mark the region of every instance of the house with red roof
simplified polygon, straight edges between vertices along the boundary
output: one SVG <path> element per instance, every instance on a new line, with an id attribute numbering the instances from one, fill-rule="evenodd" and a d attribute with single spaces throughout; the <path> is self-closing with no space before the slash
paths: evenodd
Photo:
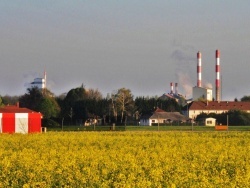
<path id="1" fill-rule="evenodd" d="M 26 108 L 20 108 L 18 103 L 17 105 L 10 105 L 2 107 L 0 107 L 0 133 L 32 133 L 41 132 L 41 124 L 42 114 Z"/>
<path id="2" fill-rule="evenodd" d="M 230 110 L 239 110 L 244 111 L 248 113 L 250 113 L 250 102 L 245 102 L 227 101 L 194 101 L 190 103 L 184 108 L 183 113 L 187 115 L 189 118 L 194 119 L 200 114 L 202 113 L 206 113 L 207 114 L 212 113 L 219 114 L 228 112 Z"/>
<path id="3" fill-rule="evenodd" d="M 185 122 L 189 119 L 188 118 L 178 112 L 167 112 L 159 108 L 157 108 L 153 113 L 145 115 L 142 115 L 140 118 L 140 125 L 143 125 L 152 126 L 152 124 L 166 124 L 174 121 L 179 122 Z"/>

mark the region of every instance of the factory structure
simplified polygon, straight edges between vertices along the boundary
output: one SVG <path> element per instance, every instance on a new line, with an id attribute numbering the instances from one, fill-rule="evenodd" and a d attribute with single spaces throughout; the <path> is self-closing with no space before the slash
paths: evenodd
<path id="1" fill-rule="evenodd" d="M 170 91 L 169 93 L 165 93 L 160 97 L 159 98 L 164 100 L 165 99 L 173 99 L 180 104 L 185 101 L 185 97 L 178 92 L 178 83 L 175 83 L 175 87 L 174 89 L 174 84 L 172 81 L 170 84 Z"/>
<path id="2" fill-rule="evenodd" d="M 217 50 L 215 52 L 215 72 L 216 76 L 215 81 L 215 94 L 216 98 L 213 98 L 213 92 L 212 88 L 204 87 L 202 87 L 202 56 L 201 52 L 198 52 L 197 55 L 197 85 L 193 87 L 193 96 L 192 101 L 221 101 L 221 97 L 220 76 L 220 52 L 221 51 Z"/>
<path id="3" fill-rule="evenodd" d="M 183 114 L 187 116 L 189 118 L 193 120 L 196 119 L 197 115 L 204 113 L 208 114 L 211 113 L 217 113 L 215 114 L 225 113 L 229 111 L 229 110 L 233 110 L 235 109 L 244 111 L 248 113 L 250 113 L 250 102 L 245 102 L 225 101 L 221 101 L 221 94 L 220 65 L 220 51 L 216 49 L 215 54 L 215 98 L 213 97 L 213 93 L 212 88 L 208 88 L 202 87 L 202 57 L 201 52 L 197 52 L 197 85 L 193 87 L 193 97 L 191 101 L 190 102 L 186 101 L 186 106 L 184 107 Z"/>
<path id="4" fill-rule="evenodd" d="M 215 93 L 216 97 L 214 100 L 213 96 L 213 92 L 212 88 L 204 87 L 202 85 L 202 56 L 201 52 L 197 52 L 197 85 L 192 88 L 192 98 L 188 100 L 187 100 L 185 96 L 181 95 L 178 91 L 178 83 L 175 83 L 175 90 L 173 82 L 170 83 L 170 92 L 164 94 L 159 98 L 164 99 L 166 98 L 171 99 L 175 99 L 179 104 L 183 105 L 183 100 L 186 104 L 187 102 L 198 101 L 219 101 L 221 100 L 220 75 L 220 54 L 219 50 L 216 50 L 216 63 L 215 67 L 216 75 L 215 86 L 216 90 Z"/>
<path id="5" fill-rule="evenodd" d="M 46 87 L 46 72 L 44 72 L 44 77 L 42 78 L 35 78 L 33 82 L 30 83 L 30 88 L 37 87 L 39 89 L 45 89 Z"/>
<path id="6" fill-rule="evenodd" d="M 220 51 L 217 49 L 215 52 L 215 86 L 214 97 L 213 94 L 213 90 L 212 86 L 208 87 L 204 87 L 202 81 L 202 55 L 200 51 L 197 52 L 197 81 L 196 85 L 192 89 L 192 99 L 186 99 L 186 97 L 182 95 L 178 92 L 178 83 L 170 83 L 170 93 L 164 93 L 159 99 L 175 99 L 180 105 L 184 106 L 183 109 L 182 114 L 186 116 L 190 120 L 195 120 L 198 115 L 202 113 L 206 113 L 207 114 L 212 113 L 219 114 L 228 112 L 230 110 L 241 110 L 245 112 L 250 113 L 250 102 L 223 101 L 222 102 L 221 82 L 221 78 L 220 80 L 221 75 L 220 60 Z"/>
<path id="7" fill-rule="evenodd" d="M 202 100 L 207 101 L 219 101 L 221 100 L 220 75 L 220 54 L 219 50 L 216 50 L 215 54 L 216 58 L 215 71 L 216 72 L 215 87 L 216 91 L 215 92 L 216 97 L 214 100 L 213 95 L 213 93 L 212 88 L 208 88 L 202 87 L 202 57 L 201 52 L 198 52 L 197 55 L 197 84 L 194 88 L 193 86 L 193 96 L 192 101 Z"/>

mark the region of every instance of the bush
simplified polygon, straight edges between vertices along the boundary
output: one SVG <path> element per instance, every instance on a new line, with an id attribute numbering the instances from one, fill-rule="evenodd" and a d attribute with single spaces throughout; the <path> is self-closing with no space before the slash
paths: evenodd
<path id="1" fill-rule="evenodd" d="M 42 126 L 45 127 L 60 127 L 61 125 L 55 121 L 51 119 L 42 119 Z"/>

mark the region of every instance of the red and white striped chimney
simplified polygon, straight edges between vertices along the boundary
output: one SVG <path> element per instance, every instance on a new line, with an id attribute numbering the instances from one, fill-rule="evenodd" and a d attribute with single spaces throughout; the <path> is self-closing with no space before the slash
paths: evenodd
<path id="1" fill-rule="evenodd" d="M 216 64 L 215 68 L 216 74 L 216 79 L 215 83 L 216 87 L 216 101 L 220 101 L 220 51 L 218 50 L 216 50 Z"/>
<path id="2" fill-rule="evenodd" d="M 202 83 L 201 76 L 201 54 L 199 51 L 197 54 L 197 87 L 201 87 Z"/>
<path id="3" fill-rule="evenodd" d="M 170 94 L 173 94 L 174 88 L 173 87 L 173 83 L 171 81 L 170 86 L 170 90 L 171 88 Z"/>

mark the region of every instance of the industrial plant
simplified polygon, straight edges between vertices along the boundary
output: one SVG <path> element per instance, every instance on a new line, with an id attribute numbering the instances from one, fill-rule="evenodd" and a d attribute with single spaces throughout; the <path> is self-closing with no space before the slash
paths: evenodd
<path id="1" fill-rule="evenodd" d="M 42 78 L 35 78 L 33 82 L 31 82 L 29 87 L 32 88 L 33 87 L 37 87 L 39 89 L 45 89 L 46 87 L 46 72 L 44 72 L 44 77 Z"/>
<path id="2" fill-rule="evenodd" d="M 201 52 L 198 52 L 197 55 L 197 86 L 193 87 L 193 96 L 192 101 L 203 100 L 207 101 L 211 101 L 215 100 L 216 101 L 220 101 L 221 99 L 221 89 L 220 84 L 221 86 L 220 79 L 220 51 L 218 50 L 216 50 L 215 55 L 216 61 L 215 68 L 216 76 L 215 83 L 215 87 L 216 91 L 215 92 L 216 97 L 214 100 L 213 95 L 212 88 L 208 88 L 202 87 L 202 56 Z"/>
<path id="3" fill-rule="evenodd" d="M 185 102 L 185 97 L 181 94 L 178 92 L 178 83 L 175 83 L 175 87 L 174 89 L 174 85 L 172 81 L 170 84 L 170 91 L 169 93 L 165 93 L 160 97 L 159 98 L 164 100 L 165 99 L 173 99 L 177 101 L 178 103 L 182 105 L 183 102 Z"/>
<path id="4" fill-rule="evenodd" d="M 199 114 L 204 113 L 208 114 L 211 113 L 219 114 L 228 112 L 229 110 L 233 110 L 235 109 L 244 111 L 248 113 L 250 113 L 250 102 L 245 102 L 225 101 L 221 101 L 221 94 L 220 65 L 220 51 L 216 49 L 215 54 L 215 98 L 213 98 L 213 93 L 212 88 L 208 88 L 202 87 L 202 57 L 201 52 L 197 52 L 197 84 L 193 89 L 193 97 L 191 102 L 186 101 L 187 103 L 186 107 L 184 109 L 183 114 L 184 114 L 191 119 L 195 119 Z"/>

